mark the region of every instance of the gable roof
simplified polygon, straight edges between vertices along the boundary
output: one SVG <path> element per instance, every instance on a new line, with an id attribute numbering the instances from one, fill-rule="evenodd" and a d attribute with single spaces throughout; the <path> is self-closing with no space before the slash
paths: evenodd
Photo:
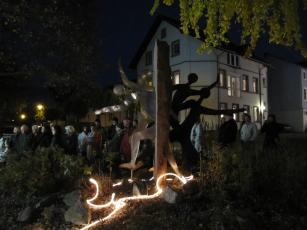
<path id="1" fill-rule="evenodd" d="M 164 15 L 158 15 L 155 19 L 152 25 L 146 35 L 144 39 L 133 58 L 129 65 L 129 68 L 134 69 L 136 69 L 137 65 L 154 35 L 162 22 L 165 21 L 170 24 L 176 28 L 182 33 L 183 33 L 180 26 L 180 22 L 179 21 Z M 231 42 L 227 43 L 223 43 L 220 47 L 217 47 L 217 48 L 229 51 L 243 56 L 246 50 L 246 46 L 238 46 Z M 205 38 L 203 31 L 200 31 L 200 36 L 199 40 L 204 40 Z M 190 36 L 195 37 L 195 33 L 191 29 L 190 34 Z M 251 59 L 259 61 L 259 62 L 263 62 L 263 60 L 257 60 L 259 58 L 252 57 Z"/>

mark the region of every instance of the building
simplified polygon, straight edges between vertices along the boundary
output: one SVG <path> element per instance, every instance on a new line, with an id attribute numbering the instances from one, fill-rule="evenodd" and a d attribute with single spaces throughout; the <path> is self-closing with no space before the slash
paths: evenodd
<path id="1" fill-rule="evenodd" d="M 306 131 L 307 127 L 307 63 L 289 63 L 288 61 L 267 55 L 266 56 L 266 60 L 270 62 L 271 68 L 269 68 L 269 83 L 270 87 L 269 96 L 269 111 L 276 115 L 278 122 L 290 125 L 294 131 L 301 132 Z"/>
<path id="2" fill-rule="evenodd" d="M 172 71 L 172 76 L 174 84 L 187 83 L 187 76 L 191 73 L 196 73 L 199 78 L 198 82 L 191 86 L 199 89 L 204 86 L 212 84 L 217 78 L 218 73 L 220 76 L 220 85 L 212 90 L 211 97 L 203 102 L 203 105 L 215 109 L 240 108 L 244 107 L 251 115 L 253 121 L 257 122 L 259 127 L 267 115 L 267 67 L 262 61 L 250 58 L 242 57 L 243 51 L 242 47 L 237 47 L 231 44 L 223 47 L 218 48 L 200 55 L 197 51 L 202 42 L 201 39 L 197 39 L 192 36 L 187 36 L 182 33 L 178 22 L 165 16 L 159 16 L 156 19 L 134 57 L 130 65 L 131 68 L 136 69 L 140 80 L 144 80 L 150 85 L 152 84 L 153 66 L 153 50 L 156 39 L 166 41 L 170 47 L 170 63 Z M 215 116 L 202 117 L 210 129 L 215 129 L 219 122 L 219 117 Z M 180 115 L 180 119 L 184 119 L 186 112 L 184 112 Z M 237 122 L 241 119 L 238 115 L 234 115 Z"/>

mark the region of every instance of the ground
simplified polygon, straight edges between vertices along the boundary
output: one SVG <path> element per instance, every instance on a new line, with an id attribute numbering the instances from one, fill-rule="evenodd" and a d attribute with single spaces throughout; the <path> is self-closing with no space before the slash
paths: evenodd
<path id="1" fill-rule="evenodd" d="M 256 162 L 251 169 L 246 168 L 235 146 L 233 152 L 212 152 L 212 157 L 204 160 L 203 169 L 204 175 L 196 175 L 196 179 L 193 183 L 193 189 L 178 190 L 179 196 L 176 204 L 168 204 L 161 198 L 148 201 L 132 201 L 112 219 L 93 228 L 99 230 L 118 230 L 177 229 L 181 230 L 206 229 L 212 230 L 253 229 L 299 229 L 307 229 L 307 180 L 305 176 L 307 172 L 307 136 L 300 134 L 283 134 L 280 141 L 281 147 L 277 152 L 266 152 L 256 153 Z M 25 223 L 16 222 L 17 214 L 30 203 L 38 202 L 34 197 L 27 201 L 18 199 L 12 194 L 0 195 L 1 208 L 0 213 L 0 229 L 55 229 L 78 229 L 79 226 L 65 223 L 62 215 L 63 203 L 59 200 L 54 202 L 53 206 L 49 206 L 43 213 L 31 222 Z M 93 219 L 104 214 L 97 212 L 92 215 Z M 261 150 L 261 137 L 255 148 Z"/>

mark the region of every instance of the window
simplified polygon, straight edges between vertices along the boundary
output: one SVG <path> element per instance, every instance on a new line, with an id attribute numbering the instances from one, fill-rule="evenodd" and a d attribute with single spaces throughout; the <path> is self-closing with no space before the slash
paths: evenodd
<path id="1" fill-rule="evenodd" d="M 226 110 L 227 108 L 227 103 L 220 103 L 219 108 L 221 110 Z M 222 115 L 221 113 L 221 118 L 224 117 L 223 113 Z"/>
<path id="2" fill-rule="evenodd" d="M 173 70 L 171 78 L 172 80 L 173 85 L 179 84 L 180 82 L 180 71 L 178 70 L 174 71 Z"/>
<path id="3" fill-rule="evenodd" d="M 225 88 L 226 88 L 227 84 L 226 83 L 226 71 L 221 69 L 219 71 L 219 86 Z"/>
<path id="4" fill-rule="evenodd" d="M 232 109 L 235 110 L 239 109 L 239 104 L 232 104 Z M 238 121 L 239 119 L 239 113 L 234 113 L 234 117 L 233 115 L 234 120 Z"/>
<path id="5" fill-rule="evenodd" d="M 260 121 L 260 117 L 259 108 L 258 106 L 254 106 L 253 109 L 253 114 L 254 120 L 255 122 L 259 122 Z"/>
<path id="6" fill-rule="evenodd" d="M 258 93 L 259 89 L 258 82 L 258 78 L 255 78 L 254 76 L 253 81 L 253 91 L 254 93 Z"/>
<path id="7" fill-rule="evenodd" d="M 240 97 L 240 79 L 239 77 L 235 77 L 228 75 L 227 78 L 227 84 L 228 92 L 228 96 L 239 97 Z"/>
<path id="8" fill-rule="evenodd" d="M 249 90 L 249 85 L 248 76 L 247 75 L 243 75 L 242 78 L 242 91 L 248 92 Z"/>
<path id="9" fill-rule="evenodd" d="M 227 64 L 230 65 L 234 66 L 239 67 L 239 56 L 236 55 L 231 53 L 228 53 L 227 56 Z"/>
<path id="10" fill-rule="evenodd" d="M 307 75 L 305 70 L 304 72 L 303 70 L 303 79 L 306 80 L 307 78 L 307 76 L 305 75 Z"/>
<path id="11" fill-rule="evenodd" d="M 145 66 L 152 65 L 152 51 L 147 51 L 145 55 L 145 65 L 147 65 Z"/>
<path id="12" fill-rule="evenodd" d="M 244 111 L 244 113 L 249 114 L 250 114 L 250 106 L 248 105 L 243 105 Z"/>
<path id="13" fill-rule="evenodd" d="M 161 31 L 161 37 L 160 35 L 161 39 L 164 39 L 166 36 L 166 28 L 162 28 Z"/>
<path id="14" fill-rule="evenodd" d="M 304 102 L 305 101 L 307 101 L 307 88 L 304 88 L 303 93 Z"/>
<path id="15" fill-rule="evenodd" d="M 266 88 L 266 79 L 264 78 L 262 78 L 262 87 Z"/>
<path id="16" fill-rule="evenodd" d="M 175 40 L 177 41 L 173 41 L 171 44 L 171 55 L 172 57 L 180 55 L 180 40 Z"/>

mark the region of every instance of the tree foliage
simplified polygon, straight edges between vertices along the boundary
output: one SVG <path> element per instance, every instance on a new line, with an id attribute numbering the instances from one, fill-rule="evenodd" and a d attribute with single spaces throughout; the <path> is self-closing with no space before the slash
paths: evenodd
<path id="1" fill-rule="evenodd" d="M 199 50 L 202 52 L 209 48 L 218 46 L 224 42 L 230 42 L 227 33 L 231 27 L 232 23 L 236 23 L 240 24 L 242 28 L 241 37 L 241 44 L 246 45 L 248 48 L 245 54 L 250 55 L 255 48 L 260 37 L 266 33 L 269 38 L 269 42 L 282 45 L 294 47 L 300 51 L 307 58 L 307 47 L 302 38 L 302 31 L 300 17 L 302 8 L 306 9 L 307 4 L 307 0 L 179 0 L 180 18 L 181 28 L 185 35 L 192 31 L 199 39 L 201 31 L 204 35 L 204 40 Z M 151 13 L 155 12 L 161 2 L 165 5 L 170 6 L 175 4 L 175 0 L 155 0 Z"/>
<path id="2" fill-rule="evenodd" d="M 86 108 L 94 106 L 91 94 L 97 94 L 100 89 L 96 85 L 92 77 L 99 71 L 102 65 L 101 59 L 95 51 L 102 41 L 96 39 L 95 34 L 95 24 L 91 19 L 91 1 L 79 0 L 49 0 L 45 1 L 35 0 L 28 1 L 24 0 L 2 0 L 0 4 L 0 74 L 7 77 L 19 74 L 30 76 L 36 76 L 43 75 L 48 77 L 48 86 L 55 100 L 59 106 L 64 107 L 65 113 L 73 114 L 77 111 L 70 105 L 75 104 L 84 105 Z M 83 89 L 88 89 L 86 94 Z M 63 98 L 70 102 L 63 101 Z"/>

